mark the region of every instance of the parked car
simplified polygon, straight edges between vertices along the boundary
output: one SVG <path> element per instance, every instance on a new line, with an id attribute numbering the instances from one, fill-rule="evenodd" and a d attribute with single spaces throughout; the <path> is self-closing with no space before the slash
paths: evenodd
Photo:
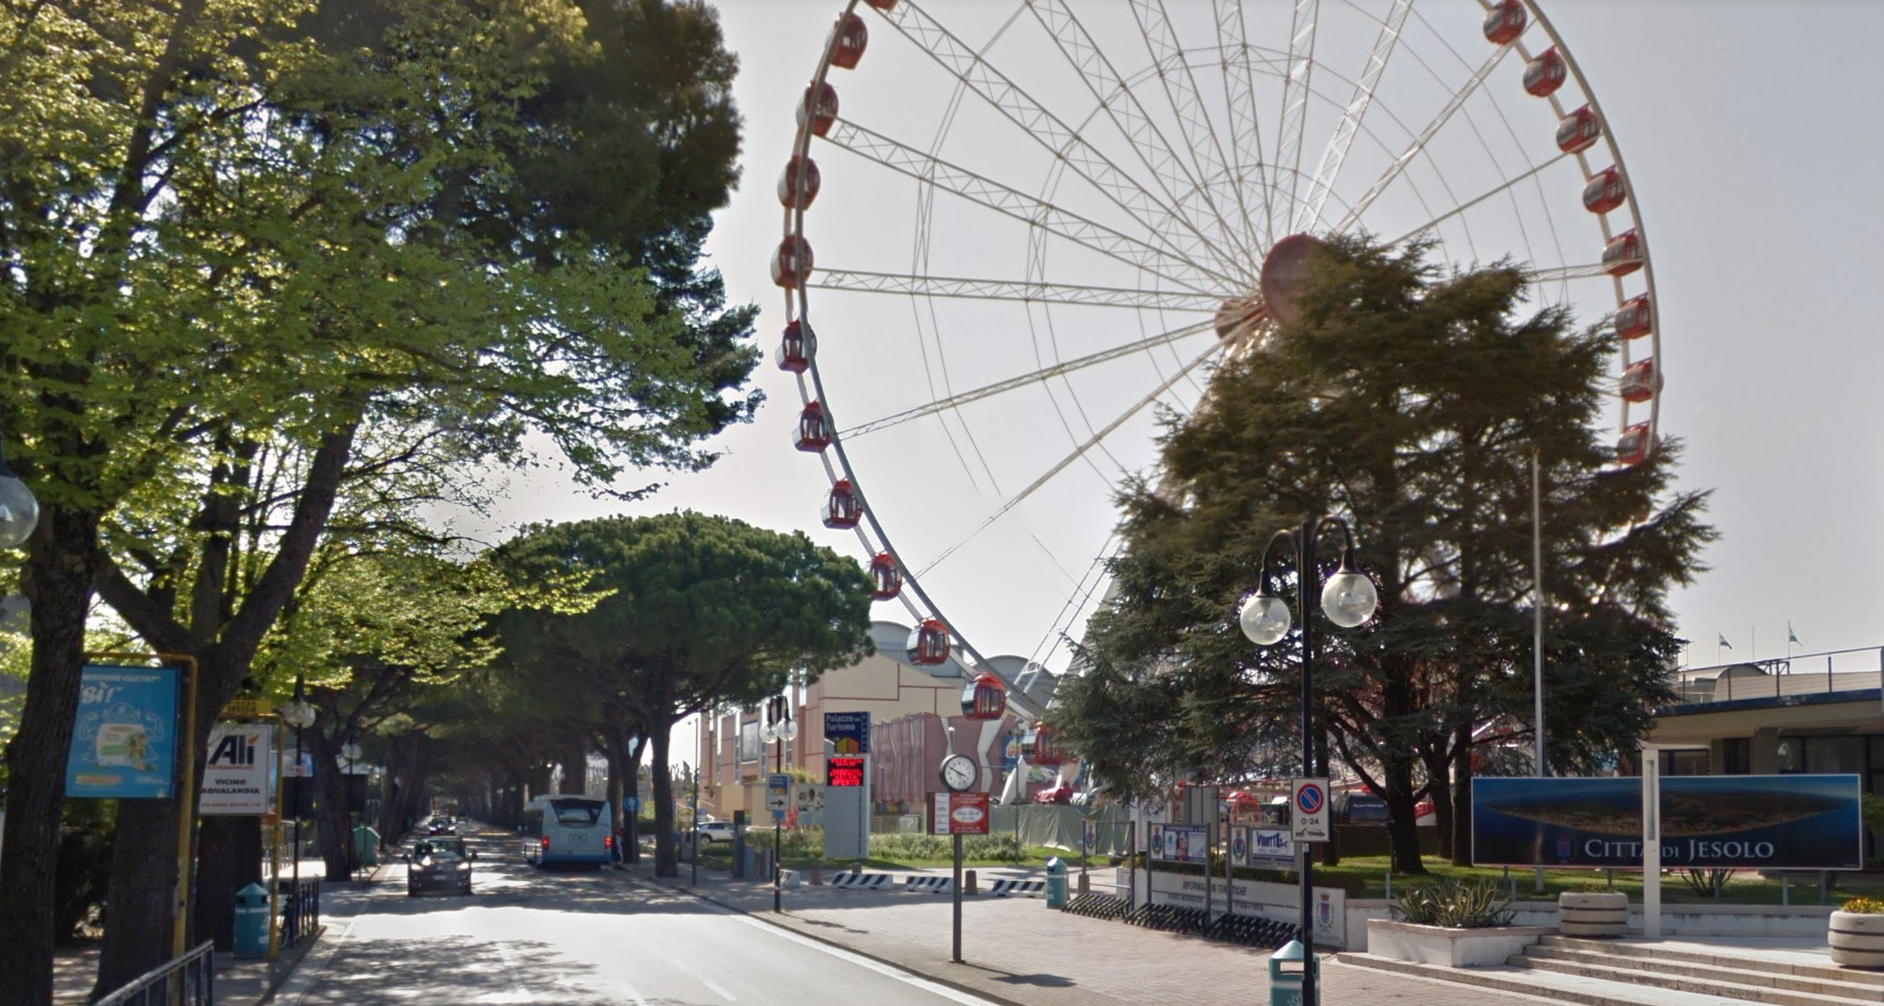
<path id="1" fill-rule="evenodd" d="M 476 857 L 475 852 L 468 849 L 463 838 L 427 838 L 417 842 L 410 853 L 406 855 L 408 896 L 417 896 L 426 890 L 441 888 L 468 896 L 472 889 L 472 862 Z"/>
<path id="2" fill-rule="evenodd" d="M 731 822 L 721 821 L 703 821 L 696 826 L 697 841 L 708 844 L 718 841 L 732 841 L 735 836 L 734 826 Z"/>

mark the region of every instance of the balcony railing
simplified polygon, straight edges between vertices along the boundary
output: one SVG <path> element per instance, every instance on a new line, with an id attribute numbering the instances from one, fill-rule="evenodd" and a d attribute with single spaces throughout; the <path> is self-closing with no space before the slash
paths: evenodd
<path id="1" fill-rule="evenodd" d="M 213 1006 L 214 967 L 213 942 L 205 942 L 186 954 L 146 973 L 122 988 L 98 1001 L 94 1006 Z"/>
<path id="2" fill-rule="evenodd" d="M 1884 688 L 1884 648 L 1868 647 L 1814 653 L 1678 670 L 1676 683 L 1677 704 L 1703 704 L 1767 698 L 1816 695 Z"/>

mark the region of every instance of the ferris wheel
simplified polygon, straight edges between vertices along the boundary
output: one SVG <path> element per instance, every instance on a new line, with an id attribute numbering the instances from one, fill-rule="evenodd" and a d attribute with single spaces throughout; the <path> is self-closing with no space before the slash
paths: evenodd
<path id="1" fill-rule="evenodd" d="M 1298 0 L 1292 6 L 1231 0 L 850 1 L 832 27 L 797 107 L 797 138 L 777 184 L 784 222 L 771 270 L 787 307 L 776 362 L 797 375 L 802 400 L 793 445 L 820 456 L 831 486 L 820 517 L 827 527 L 853 530 L 871 560 L 877 600 L 904 604 L 914 622 L 906 656 L 912 663 L 990 666 L 962 629 L 1026 638 L 1042 661 L 1099 597 L 1120 481 L 1155 468 L 1159 421 L 1196 408 L 1217 360 L 1258 349 L 1287 310 L 1307 250 L 1326 236 L 1364 232 L 1389 242 L 1424 236 L 1446 262 L 1481 265 L 1508 258 L 1527 271 L 1534 299 L 1613 326 L 1618 339 L 1616 464 L 1635 465 L 1655 451 L 1662 379 L 1652 260 L 1620 149 L 1576 60 L 1535 2 L 1415 3 L 1410 0 Z"/>

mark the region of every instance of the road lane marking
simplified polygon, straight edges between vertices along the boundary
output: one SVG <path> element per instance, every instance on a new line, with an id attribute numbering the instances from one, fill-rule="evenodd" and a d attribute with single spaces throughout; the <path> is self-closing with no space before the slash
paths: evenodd
<path id="1" fill-rule="evenodd" d="M 503 961 L 506 969 L 512 979 L 513 986 L 523 998 L 523 1002 L 533 1005 L 536 1001 L 529 991 L 524 987 L 514 961 L 502 941 L 492 941 Z"/>
<path id="2" fill-rule="evenodd" d="M 716 983 L 709 979 L 702 979 L 704 986 L 729 1002 L 736 1001 L 736 997 L 732 994 Z"/>

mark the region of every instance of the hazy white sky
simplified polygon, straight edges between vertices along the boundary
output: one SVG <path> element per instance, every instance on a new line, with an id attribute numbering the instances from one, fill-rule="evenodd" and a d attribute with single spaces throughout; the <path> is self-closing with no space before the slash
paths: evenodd
<path id="1" fill-rule="evenodd" d="M 1871 609 L 1878 596 L 1880 424 L 1867 418 L 1884 365 L 1872 310 L 1874 274 L 1884 261 L 1884 205 L 1874 181 L 1881 150 L 1872 73 L 1884 5 L 1857 2 L 1782 3 L 1576 0 L 1544 8 L 1585 74 L 1623 153 L 1653 252 L 1665 377 L 1661 430 L 1686 442 L 1683 485 L 1714 489 L 1711 518 L 1722 534 L 1693 585 L 1673 597 L 1694 665 L 1715 662 L 1717 633 L 1733 642 L 1728 658 L 1783 656 L 1789 621 L 1807 652 L 1884 645 Z M 856 537 L 817 524 L 829 482 L 817 458 L 787 443 L 800 405 L 796 382 L 770 365 L 785 306 L 766 271 L 783 216 L 773 186 L 793 139 L 792 113 L 837 6 L 829 0 L 719 0 L 729 44 L 743 61 L 737 92 L 747 122 L 744 181 L 708 243 L 733 299 L 761 304 L 759 336 L 768 358 L 756 377 L 771 399 L 757 422 L 722 439 L 729 456 L 710 472 L 677 479 L 639 512 L 695 507 L 778 529 L 795 528 L 866 560 Z M 944 426 L 934 417 L 857 439 L 853 460 L 874 508 L 908 563 L 920 568 L 963 539 L 1018 490 L 1163 381 L 1176 378 L 1161 402 L 1182 408 L 1195 398 L 1178 368 L 1210 345 L 1208 337 L 1083 373 L 1059 393 L 1005 396 Z M 957 392 L 1130 339 L 1080 341 L 1112 324 L 1165 332 L 1197 317 L 1102 308 L 1031 309 L 1015 303 L 918 305 L 908 298 L 812 291 L 831 406 L 841 428 L 936 399 L 943 380 Z M 1143 414 L 924 579 L 945 615 L 985 653 L 1036 654 L 1113 523 L 1106 485 L 1151 458 Z M 953 91 L 924 56 L 868 10 L 873 43 L 857 71 L 833 71 L 847 119 L 1113 226 L 1119 209 L 1061 177 L 971 95 L 943 134 Z M 1324 223 L 1361 192 L 1446 95 L 1439 82 L 1466 78 L 1493 49 L 1477 34 L 1477 5 L 1458 0 L 1420 0 L 1367 121 L 1379 135 L 1358 137 Z M 1525 163 L 1516 150 L 1549 152 L 1553 114 L 1517 89 L 1515 56 L 1487 81 L 1496 105 L 1468 104 L 1475 125 L 1448 124 L 1433 151 L 1362 223 L 1384 237 L 1428 207 L 1454 206 Z M 909 274 L 918 239 L 916 185 L 841 150 L 817 147 L 826 185 L 806 224 L 821 267 Z M 1595 262 L 1601 239 L 1577 198 L 1581 180 L 1567 161 L 1544 171 L 1471 230 L 1446 235 L 1449 256 L 1487 260 L 1506 254 L 1551 266 Z M 1022 280 L 1030 277 L 1025 232 L 940 196 L 928 225 L 929 274 Z M 1073 122 L 1096 107 L 1029 13 L 987 50 L 990 61 Z M 1364 65 L 1380 3 L 1326 1 L 1316 81 L 1342 105 Z M 546 478 L 513 482 L 508 520 L 570 519 L 614 510 Z M 1148 63 L 1123 0 L 1078 0 L 1074 8 L 1127 76 Z M 929 0 L 923 8 L 979 48 L 1020 5 L 1019 0 Z M 1120 284 L 1118 262 L 1050 248 L 1030 272 L 1052 283 Z M 1254 44 L 1286 50 L 1287 4 L 1246 3 Z M 1590 321 L 1615 305 L 1606 281 L 1555 286 Z M 1301 157 L 1311 171 L 1332 133 L 1339 106 L 1310 112 Z M 1167 0 L 1180 29 L 1210 7 L 1201 0 Z M 1271 145 L 1280 103 L 1263 99 L 1258 112 Z M 879 617 L 908 620 L 900 606 L 880 605 Z"/>

